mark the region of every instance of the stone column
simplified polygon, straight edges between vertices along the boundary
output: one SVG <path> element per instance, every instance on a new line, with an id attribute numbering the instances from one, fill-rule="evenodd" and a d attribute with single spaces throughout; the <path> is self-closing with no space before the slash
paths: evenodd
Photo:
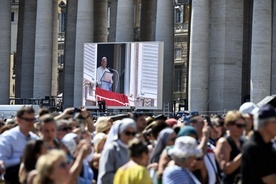
<path id="1" fill-rule="evenodd" d="M 58 28 L 59 30 L 58 23 L 58 0 L 53 0 L 53 4 L 52 9 L 53 9 L 52 14 L 52 35 L 52 74 L 51 91 L 51 96 L 57 96 L 58 84 Z"/>
<path id="2" fill-rule="evenodd" d="M 67 16 L 66 21 L 65 36 L 64 63 L 64 80 L 63 104 L 63 108 L 72 107 L 74 104 L 74 79 L 75 73 L 74 75 L 75 69 L 75 56 L 76 36 L 76 26 L 78 7 L 78 0 L 67 0 L 67 13 L 66 11 Z M 80 99 L 81 101 L 81 97 L 79 97 Z"/>
<path id="3" fill-rule="evenodd" d="M 272 8 L 273 6 L 273 12 L 272 10 L 273 14 L 272 20 L 273 25 L 272 30 L 272 59 L 271 76 L 271 94 L 276 94 L 276 2 L 274 1 L 272 1 L 273 5 Z"/>
<path id="4" fill-rule="evenodd" d="M 253 6 L 253 14 L 252 35 L 251 70 L 251 91 L 250 96 L 252 102 L 257 103 L 270 94 L 271 90 L 271 60 L 272 52 L 271 54 L 272 48 L 272 0 L 260 1 L 255 0 Z"/>
<path id="5" fill-rule="evenodd" d="M 52 19 L 53 11 L 53 0 L 37 0 L 37 16 L 36 31 L 35 48 L 35 52 L 34 75 L 34 79 L 33 98 L 43 98 L 51 95 L 52 73 L 52 62 L 53 30 L 52 26 L 53 24 L 53 17 Z"/>
<path id="6" fill-rule="evenodd" d="M 130 42 L 134 40 L 134 0 L 118 0 L 117 8 L 117 12 L 115 29 L 115 33 L 116 33 L 115 37 L 115 41 L 118 42 Z"/>
<path id="7" fill-rule="evenodd" d="M 117 12 L 118 0 L 111 0 L 110 3 L 110 16 L 109 14 L 110 18 L 109 29 L 109 33 L 108 38 L 109 42 L 115 42 L 116 38 L 116 30 L 117 16 Z"/>
<path id="8" fill-rule="evenodd" d="M 33 98 L 34 74 L 34 57 L 35 45 L 36 23 L 36 14 L 37 0 L 19 0 L 19 15 L 18 30 L 17 45 L 16 68 L 16 82 L 15 93 L 16 97 L 21 98 Z"/>
<path id="9" fill-rule="evenodd" d="M 76 28 L 76 35 L 75 56 L 75 65 L 74 70 L 75 68 L 74 85 L 74 97 L 72 97 L 74 100 L 74 107 L 77 107 L 82 106 L 82 102 L 83 78 L 83 63 L 84 43 L 92 43 L 93 41 L 94 29 L 93 25 L 94 15 L 94 8 L 93 4 L 94 4 L 92 0 L 80 0 L 82 1 L 78 1 L 77 19 Z"/>
<path id="10" fill-rule="evenodd" d="M 107 0 L 95 0 L 94 3 L 94 42 L 107 42 L 108 40 L 108 23 L 107 25 L 108 15 L 107 11 L 108 9 L 108 5 Z"/>
<path id="11" fill-rule="evenodd" d="M 166 1 L 161 0 L 157 1 L 157 11 L 155 40 L 157 41 L 164 42 L 164 58 L 163 85 L 163 103 L 169 103 L 170 111 L 172 110 L 173 100 L 173 77 L 174 55 L 174 10 L 173 1 Z"/>
<path id="12" fill-rule="evenodd" d="M 10 68 L 11 38 L 11 18 L 10 20 L 11 14 L 11 2 L 10 0 L 6 0 L 1 2 L 0 11 L 0 26 L 1 24 L 0 35 L 1 40 L 0 43 L 0 65 L 1 63 L 0 72 L 0 84 L 1 88 L 0 97 L 0 104 L 9 104 L 9 98 L 10 78 Z"/>
<path id="13" fill-rule="evenodd" d="M 209 72 L 209 61 L 208 63 L 209 52 L 208 47 L 209 49 L 209 1 L 203 0 L 192 0 L 191 28 L 190 37 L 189 69 L 189 73 L 188 86 L 189 86 L 188 93 L 188 109 L 191 111 L 208 111 L 208 88 L 209 82 L 208 84 Z"/>
<path id="14" fill-rule="evenodd" d="M 238 109 L 241 104 L 242 78 L 242 62 L 243 54 L 242 56 L 243 40 L 243 1 L 237 0 L 212 0 L 211 3 L 210 29 L 209 64 L 209 111 L 213 112 L 222 112 L 234 109 Z"/>
<path id="15" fill-rule="evenodd" d="M 153 41 L 155 37 L 156 20 L 157 6 L 157 0 L 142 0 L 141 5 L 141 13 L 140 32 L 140 41 Z"/>

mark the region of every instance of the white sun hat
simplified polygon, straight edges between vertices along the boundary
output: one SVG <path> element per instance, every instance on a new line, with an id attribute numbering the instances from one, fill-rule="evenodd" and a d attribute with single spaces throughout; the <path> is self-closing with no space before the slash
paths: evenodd
<path id="1" fill-rule="evenodd" d="M 183 136 L 178 138 L 177 138 L 175 142 L 174 147 L 168 151 L 168 154 L 171 156 L 179 158 L 186 158 L 194 156 L 197 157 L 201 157 L 203 154 L 202 149 L 198 148 L 198 145 L 196 139 L 192 137 L 188 136 Z"/>

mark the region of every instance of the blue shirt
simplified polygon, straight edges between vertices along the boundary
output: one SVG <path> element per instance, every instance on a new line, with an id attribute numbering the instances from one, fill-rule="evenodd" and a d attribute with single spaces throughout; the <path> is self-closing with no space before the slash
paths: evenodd
<path id="1" fill-rule="evenodd" d="M 0 160 L 3 160 L 6 167 L 7 168 L 20 164 L 21 158 L 23 154 L 26 145 L 29 140 L 34 139 L 39 139 L 39 137 L 33 133 L 29 131 L 29 136 L 25 136 L 20 130 L 18 126 L 6 131 L 0 135 Z"/>
<path id="2" fill-rule="evenodd" d="M 168 166 L 164 171 L 162 179 L 162 183 L 167 184 L 193 184 L 195 183 L 191 176 L 190 175 L 188 170 L 184 168 L 182 168 L 176 165 L 171 165 L 173 166 Z"/>

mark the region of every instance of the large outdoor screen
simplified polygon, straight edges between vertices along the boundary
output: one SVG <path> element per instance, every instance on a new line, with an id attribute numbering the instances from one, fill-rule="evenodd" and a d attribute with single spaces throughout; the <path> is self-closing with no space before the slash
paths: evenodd
<path id="1" fill-rule="evenodd" d="M 163 42 L 133 42 L 129 43 L 88 43 L 84 44 L 84 58 L 83 81 L 83 105 L 87 108 L 93 108 L 97 107 L 99 101 L 105 101 L 106 107 L 110 109 L 114 108 L 127 108 L 134 107 L 137 109 L 162 109 L 163 73 Z"/>

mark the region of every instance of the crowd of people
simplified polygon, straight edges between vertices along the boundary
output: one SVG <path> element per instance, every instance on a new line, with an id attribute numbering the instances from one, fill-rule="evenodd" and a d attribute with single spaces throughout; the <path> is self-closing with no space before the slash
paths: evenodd
<path id="1" fill-rule="evenodd" d="M 274 141 L 276 134 L 276 110 L 270 104 L 259 107 L 250 102 L 246 102 L 237 110 L 230 111 L 223 115 L 205 115 L 195 114 L 186 118 L 168 118 L 163 115 L 151 116 L 137 112 L 119 116 L 92 117 L 88 110 L 83 108 L 76 112 L 74 108 L 67 108 L 61 113 L 51 113 L 46 109 L 42 109 L 37 113 L 30 107 L 24 107 L 18 111 L 16 117 L 1 122 L 0 131 L 0 183 L 15 184 L 97 184 L 200 184 L 232 184 L 239 183 L 252 184 L 266 183 L 271 184 L 276 183 L 276 145 Z"/>

